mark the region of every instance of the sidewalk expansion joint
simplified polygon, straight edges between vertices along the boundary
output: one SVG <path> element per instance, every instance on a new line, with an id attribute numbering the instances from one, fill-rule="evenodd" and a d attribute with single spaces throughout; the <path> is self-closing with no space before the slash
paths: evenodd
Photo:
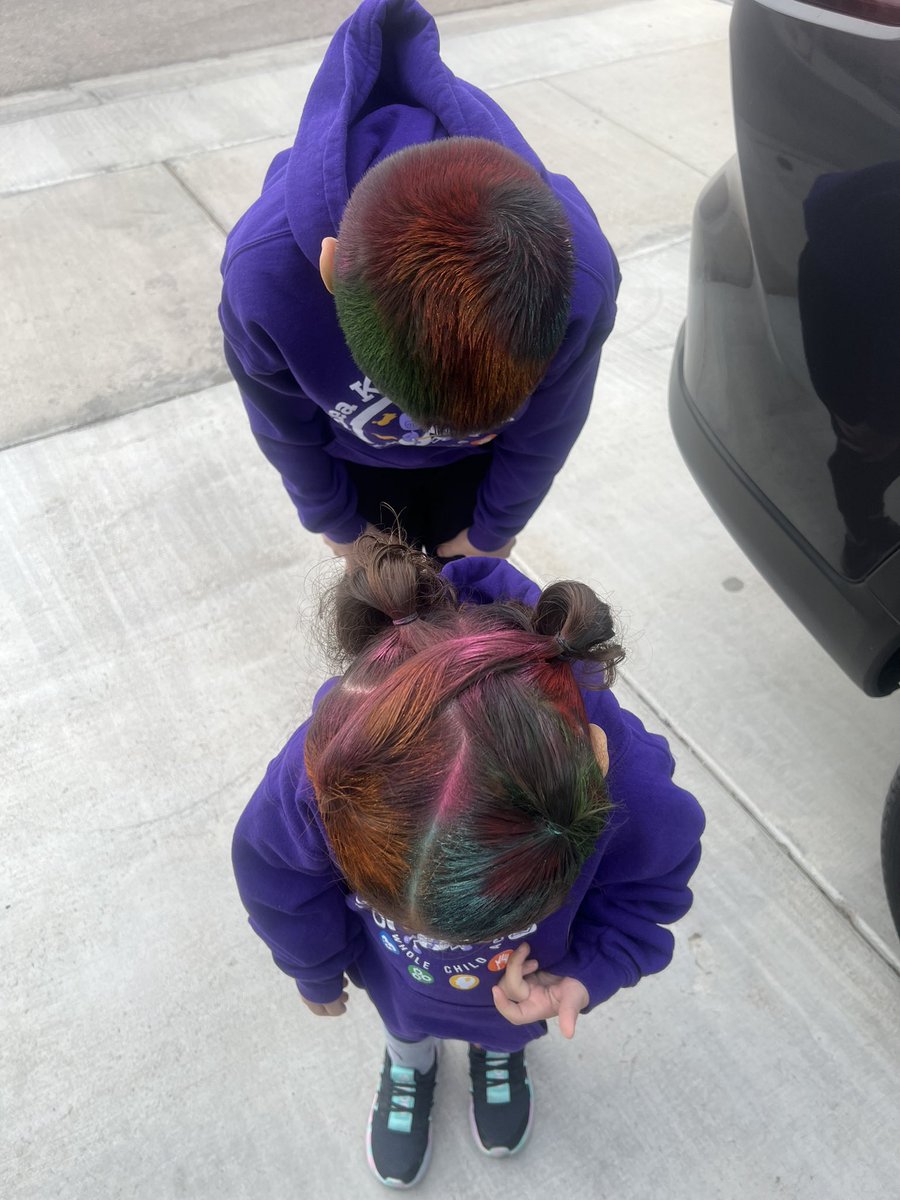
<path id="1" fill-rule="evenodd" d="M 199 381 L 192 385 L 182 387 L 176 392 L 149 400 L 147 402 L 122 411 L 107 413 L 79 422 L 21 437 L 0 446 L 0 454 L 25 446 L 76 433 L 82 430 L 122 420 L 141 412 L 161 406 L 186 397 L 202 393 L 233 382 L 233 378 L 224 361 L 224 356 L 221 373 Z"/>
<path id="2" fill-rule="evenodd" d="M 9 188 L 0 188 L 0 200 L 42 191 L 89 179 L 99 178 L 159 167 L 168 167 L 172 163 L 189 160 L 206 154 L 240 148 L 276 138 L 286 139 L 294 135 L 291 130 L 276 129 L 253 137 L 222 141 L 212 146 L 192 149 L 183 153 L 173 154 L 164 157 L 116 163 L 90 170 L 78 171 L 59 177 Z M 227 234 L 214 216 L 208 214 L 220 231 Z M 200 204 L 195 195 L 190 193 L 193 200 Z M 186 187 L 183 180 L 178 181 Z"/>
<path id="3" fill-rule="evenodd" d="M 178 172 L 172 160 L 164 160 L 161 165 L 191 201 L 202 211 L 218 232 L 226 237 L 229 231 L 207 206 L 203 201 L 190 187 Z"/>

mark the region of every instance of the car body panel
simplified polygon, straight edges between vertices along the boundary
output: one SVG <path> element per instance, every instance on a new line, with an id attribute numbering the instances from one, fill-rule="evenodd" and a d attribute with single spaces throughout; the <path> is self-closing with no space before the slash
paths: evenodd
<path id="1" fill-rule="evenodd" d="M 687 321 L 673 367 L 670 397 L 673 425 L 685 459 L 716 511 L 762 572 L 839 664 L 871 695 L 885 694 L 900 685 L 900 46 L 896 37 L 863 37 L 818 21 L 827 11 L 777 0 L 777 5 L 816 14 L 815 22 L 773 8 L 774 0 L 736 0 L 731 25 L 733 96 L 738 153 L 707 185 L 695 209 Z"/>

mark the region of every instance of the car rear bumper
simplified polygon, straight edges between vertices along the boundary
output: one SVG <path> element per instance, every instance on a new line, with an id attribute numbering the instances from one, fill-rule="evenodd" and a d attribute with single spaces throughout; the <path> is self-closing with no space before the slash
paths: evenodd
<path id="1" fill-rule="evenodd" d="M 684 325 L 673 358 L 669 390 L 669 409 L 672 428 L 683 459 L 717 516 L 768 582 L 847 675 L 870 696 L 885 696 L 900 686 L 900 613 L 891 613 L 883 598 L 894 593 L 893 582 L 898 575 L 897 553 L 861 582 L 855 583 L 840 577 L 809 545 L 732 458 L 694 405 L 684 381 Z"/>

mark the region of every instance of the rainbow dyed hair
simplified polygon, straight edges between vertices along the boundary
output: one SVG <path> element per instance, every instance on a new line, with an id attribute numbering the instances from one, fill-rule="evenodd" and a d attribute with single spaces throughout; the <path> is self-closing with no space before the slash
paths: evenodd
<path id="1" fill-rule="evenodd" d="M 604 827 L 611 803 L 592 747 L 581 693 L 572 671 L 573 658 L 597 663 L 597 686 L 608 686 L 622 652 L 614 643 L 609 611 L 585 585 L 568 582 L 546 588 L 533 610 L 516 602 L 464 607 L 426 557 L 379 533 L 358 542 L 357 565 L 338 585 L 333 611 L 338 643 L 351 662 L 340 683 L 320 703 L 306 737 L 306 765 L 339 868 L 359 897 L 404 928 L 471 945 L 532 924 L 561 906 Z M 419 619 L 396 626 L 393 621 L 414 611 Z"/>
<path id="2" fill-rule="evenodd" d="M 511 150 L 485 139 L 462 137 L 409 146 L 370 168 L 353 191 L 340 224 L 333 286 L 338 318 L 353 359 L 379 389 L 419 424 L 470 434 L 496 429 L 514 415 L 541 380 L 567 329 L 572 286 L 573 258 L 570 229 L 562 205 L 535 169 Z"/>

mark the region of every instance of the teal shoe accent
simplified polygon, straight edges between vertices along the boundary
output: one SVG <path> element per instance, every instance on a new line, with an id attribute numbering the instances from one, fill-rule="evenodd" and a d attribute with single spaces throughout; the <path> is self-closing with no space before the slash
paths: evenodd
<path id="1" fill-rule="evenodd" d="M 398 1087 L 393 1093 L 391 1099 L 391 1109 L 388 1119 L 388 1129 L 392 1132 L 408 1134 L 412 1131 L 413 1113 L 415 1102 L 415 1073 L 414 1069 L 391 1064 L 390 1079 Z"/>
<path id="2" fill-rule="evenodd" d="M 505 1104 L 510 1102 L 511 1096 L 509 1081 L 509 1059 L 507 1055 L 498 1056 L 487 1053 L 486 1058 L 486 1100 L 488 1104 Z"/>
<path id="3" fill-rule="evenodd" d="M 389 1114 L 387 1125 L 389 1131 L 397 1133 L 409 1134 L 412 1129 L 412 1124 L 413 1116 L 412 1112 L 399 1112 L 395 1110 Z"/>

